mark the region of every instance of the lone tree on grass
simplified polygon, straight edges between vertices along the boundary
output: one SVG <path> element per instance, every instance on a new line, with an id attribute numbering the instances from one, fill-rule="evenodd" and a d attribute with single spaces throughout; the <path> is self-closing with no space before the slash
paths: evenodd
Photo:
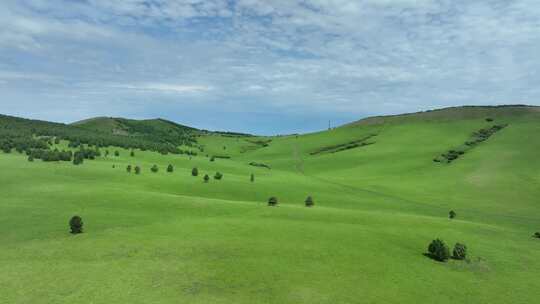
<path id="1" fill-rule="evenodd" d="M 83 222 L 81 217 L 76 215 L 77 216 L 73 216 L 70 220 L 69 223 L 72 235 L 73 234 L 78 234 L 83 232 Z"/>
<path id="2" fill-rule="evenodd" d="M 167 168 L 167 172 L 172 173 L 174 170 L 174 168 L 170 163 Z"/>
<path id="3" fill-rule="evenodd" d="M 135 169 L 135 174 L 138 174 L 136 175 L 140 174 L 141 170 L 142 169 L 138 166 L 135 166 L 134 171 Z"/>
<path id="4" fill-rule="evenodd" d="M 223 176 L 224 175 L 219 172 L 216 172 L 214 176 L 214 179 L 219 180 L 221 180 Z"/>
<path id="5" fill-rule="evenodd" d="M 305 206 L 308 207 L 312 207 L 314 206 L 314 202 L 312 197 L 310 196 L 308 196 L 305 201 Z"/>
<path id="6" fill-rule="evenodd" d="M 157 173 L 159 170 L 158 166 L 154 164 L 151 168 L 151 170 L 153 173 Z"/>
<path id="7" fill-rule="evenodd" d="M 253 182 L 255 181 L 255 177 L 253 173 L 251 173 L 250 177 L 250 181 Z"/>
<path id="8" fill-rule="evenodd" d="M 451 210 L 449 213 L 449 217 L 450 219 L 454 219 L 457 215 L 455 211 Z"/>
<path id="9" fill-rule="evenodd" d="M 126 171 L 129 173 L 131 173 L 132 169 L 132 167 L 133 166 L 129 165 L 126 167 Z"/>
<path id="10" fill-rule="evenodd" d="M 455 259 L 459 260 L 463 260 L 466 258 L 467 254 L 467 249 L 466 245 L 460 243 L 456 243 L 453 250 L 453 255 L 451 256 Z"/>
<path id="11" fill-rule="evenodd" d="M 198 167 L 197 169 L 196 167 L 192 169 L 192 174 L 191 172 L 192 176 L 196 176 L 194 177 L 198 176 L 199 172 L 198 171 Z"/>
<path id="12" fill-rule="evenodd" d="M 428 252 L 430 257 L 436 260 L 441 262 L 445 262 L 450 256 L 449 248 L 447 246 L 443 241 L 439 239 L 436 239 L 432 241 L 428 247 Z"/>
<path id="13" fill-rule="evenodd" d="M 204 178 L 204 182 L 207 183 L 209 182 L 210 178 L 208 175 L 209 174 L 205 174 Z"/>
<path id="14" fill-rule="evenodd" d="M 270 197 L 268 201 L 268 206 L 277 206 L 278 204 L 278 199 L 275 197 Z"/>

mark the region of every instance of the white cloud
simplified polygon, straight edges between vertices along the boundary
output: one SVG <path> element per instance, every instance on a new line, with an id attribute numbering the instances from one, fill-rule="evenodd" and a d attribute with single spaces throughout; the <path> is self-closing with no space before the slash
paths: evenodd
<path id="1" fill-rule="evenodd" d="M 201 85 L 183 85 L 179 84 L 159 83 L 142 83 L 140 84 L 125 84 L 113 85 L 110 87 L 116 88 L 133 90 L 144 91 L 153 91 L 175 93 L 181 94 L 198 93 L 202 93 L 210 91 L 213 89 L 211 86 Z"/>

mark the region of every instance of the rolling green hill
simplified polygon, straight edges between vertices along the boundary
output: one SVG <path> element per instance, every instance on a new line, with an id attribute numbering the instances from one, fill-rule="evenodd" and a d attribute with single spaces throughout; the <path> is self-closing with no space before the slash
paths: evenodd
<path id="1" fill-rule="evenodd" d="M 129 148 L 106 147 L 119 150 L 119 156 L 102 156 L 77 167 L 68 162 L 29 162 L 23 153 L 0 153 L 0 245 L 0 303 L 449 303 L 535 303 L 540 295 L 540 240 L 531 236 L 540 229 L 540 136 L 540 107 L 508 106 L 503 107 L 458 107 L 411 114 L 368 118 L 327 131 L 301 135 L 263 137 L 210 133 L 198 133 L 197 143 L 203 151 L 196 156 L 159 153 L 137 149 L 132 157 Z M 96 119 L 70 127 L 121 138 L 145 138 L 149 132 L 132 130 L 115 119 Z M 468 246 L 468 259 L 437 262 L 425 256 L 429 242 L 441 237 L 451 249 L 457 241 Z M 69 235 L 68 219 L 76 213 L 84 219 L 84 234 Z M 148 124 L 158 133 L 169 128 L 166 122 L 155 120 Z M 454 150 L 458 157 L 447 163 L 433 160 Z M 303 204 L 307 196 L 312 196 L 316 206 L 307 209 Z M 141 167 L 141 175 L 125 171 L 128 165 Z M 266 206 L 270 196 L 278 197 L 278 207 Z M 64 139 L 50 148 L 70 149 Z M 486 136 L 486 130 L 502 125 L 506 126 Z M 216 172 L 224 173 L 222 181 L 212 178 Z M 456 211 L 456 219 L 448 219 L 449 210 Z M 191 174 L 193 167 L 200 169 L 198 177 Z M 156 174 L 149 170 L 154 164 L 160 169 Z M 2 129 L 8 129 L 13 123 L 5 121 Z M 208 184 L 202 180 L 205 174 L 211 176 Z M 165 172 L 170 163 L 175 172 Z"/>

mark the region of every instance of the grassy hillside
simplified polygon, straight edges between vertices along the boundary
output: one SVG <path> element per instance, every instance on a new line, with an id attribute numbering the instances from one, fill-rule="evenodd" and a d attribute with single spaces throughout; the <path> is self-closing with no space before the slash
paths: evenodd
<path id="1" fill-rule="evenodd" d="M 175 155 L 136 150 L 134 157 L 119 147 L 120 156 L 106 156 L 76 167 L 69 163 L 29 162 L 19 153 L 0 154 L 0 232 L 0 303 L 224 303 L 534 303 L 540 295 L 540 241 L 530 236 L 540 229 L 540 163 L 536 161 L 540 145 L 540 110 L 535 107 L 466 107 L 389 117 L 370 118 L 332 130 L 299 136 L 265 137 L 226 136 L 211 133 L 197 138 L 204 151 L 197 156 Z M 441 238 L 450 246 L 460 241 L 469 247 L 469 261 L 437 262 L 423 255 L 432 239 Z M 478 130 L 500 123 L 509 125 L 449 163 L 434 162 L 433 158 L 463 144 Z M 76 214 L 83 217 L 85 233 L 75 236 L 68 233 L 68 219 Z M 223 172 L 223 179 L 203 183 L 203 175 Z M 141 175 L 125 172 L 128 164 L 142 166 Z M 266 207 L 269 196 L 279 197 L 279 207 Z M 314 197 L 315 208 L 303 207 L 308 194 Z M 200 170 L 199 177 L 190 176 L 193 166 Z M 271 169 L 251 166 L 252 162 L 266 164 Z M 455 210 L 458 218 L 448 219 L 448 211 Z M 155 174 L 149 170 L 154 163 L 161 169 Z M 175 169 L 171 174 L 164 169 L 171 163 Z M 66 140 L 55 146 L 67 150 Z M 231 157 L 211 160 L 211 156 Z"/>

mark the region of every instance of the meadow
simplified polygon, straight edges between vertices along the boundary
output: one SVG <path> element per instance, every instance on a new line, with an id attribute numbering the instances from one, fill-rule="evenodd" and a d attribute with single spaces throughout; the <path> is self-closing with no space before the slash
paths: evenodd
<path id="1" fill-rule="evenodd" d="M 103 156 L 75 167 L 71 162 L 28 162 L 26 154 L 0 152 L 0 303 L 491 303 L 536 303 L 540 295 L 540 240 L 531 236 L 540 229 L 540 109 L 533 107 L 500 108 L 459 108 L 409 115 L 372 118 L 318 133 L 273 137 L 248 137 L 209 133 L 196 139 L 205 149 L 196 156 L 176 155 L 137 150 L 132 157 L 129 150 L 116 147 L 105 148 L 119 151 L 121 156 Z M 473 132 L 503 122 L 506 127 L 450 164 L 433 162 L 435 157 L 466 142 Z M 428 244 L 435 238 L 442 238 L 450 248 L 457 242 L 467 244 L 468 259 L 438 262 L 425 256 Z M 370 144 L 340 151 L 312 154 L 326 147 L 341 147 L 370 135 Z M 83 217 L 84 234 L 70 235 L 68 221 L 74 214 Z M 141 166 L 142 174 L 126 173 L 126 165 Z M 307 209 L 303 203 L 308 195 L 313 197 L 316 206 Z M 266 206 L 270 196 L 278 197 L 278 207 Z M 212 178 L 217 171 L 223 174 L 222 181 Z M 269 168 L 251 166 L 251 162 L 266 164 Z M 458 214 L 453 220 L 447 216 L 451 209 Z M 197 178 L 191 175 L 193 167 L 200 169 Z M 154 164 L 160 168 L 156 174 L 149 170 Z M 202 180 L 205 174 L 211 176 L 208 184 Z M 165 172 L 169 164 L 173 165 L 174 172 Z M 213 155 L 229 157 L 210 160 Z M 67 148 L 64 140 L 57 146 Z"/>

